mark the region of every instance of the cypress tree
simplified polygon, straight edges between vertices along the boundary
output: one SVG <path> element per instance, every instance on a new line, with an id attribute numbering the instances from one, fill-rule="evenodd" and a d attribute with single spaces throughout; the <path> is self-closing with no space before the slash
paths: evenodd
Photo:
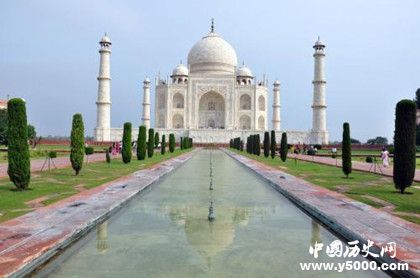
<path id="1" fill-rule="evenodd" d="M 147 146 L 147 154 L 149 158 L 153 157 L 154 151 L 154 143 L 155 145 L 154 138 L 154 129 L 150 127 L 148 137 L 149 135 Z"/>
<path id="2" fill-rule="evenodd" d="M 162 137 L 161 148 L 161 154 L 164 155 L 166 151 L 166 137 L 163 133 Z"/>
<path id="3" fill-rule="evenodd" d="M 160 140 L 159 133 L 157 132 L 156 131 L 154 139 L 155 141 L 154 142 L 155 148 L 158 148 Z"/>
<path id="4" fill-rule="evenodd" d="M 275 158 L 276 144 L 275 132 L 273 129 L 271 132 L 271 142 L 270 146 L 271 156 L 273 159 Z"/>
<path id="5" fill-rule="evenodd" d="M 350 128 L 349 123 L 345 122 L 343 125 L 343 129 L 342 148 L 342 170 L 346 177 L 352 172 L 351 150 L 351 145 Z"/>
<path id="6" fill-rule="evenodd" d="M 111 163 L 111 157 L 109 149 L 107 147 L 106 152 L 106 161 L 108 164 Z"/>
<path id="7" fill-rule="evenodd" d="M 269 133 L 267 130 L 264 134 L 264 146 L 263 144 L 264 150 L 264 157 L 269 157 L 270 153 L 270 142 Z"/>
<path id="8" fill-rule="evenodd" d="M 182 151 L 183 148 L 183 137 L 180 137 L 180 142 L 179 146 Z"/>
<path id="9" fill-rule="evenodd" d="M 240 151 L 243 152 L 244 150 L 244 144 L 243 140 L 240 140 Z"/>
<path id="10" fill-rule="evenodd" d="M 184 137 L 181 143 L 182 143 L 182 149 L 188 149 L 188 144 L 189 138 L 188 137 Z"/>
<path id="11" fill-rule="evenodd" d="M 255 154 L 259 156 L 260 156 L 261 152 L 261 148 L 260 143 L 261 143 L 260 139 L 260 135 L 258 134 L 256 134 L 255 137 Z"/>
<path id="12" fill-rule="evenodd" d="M 394 137 L 394 160 L 393 177 L 395 188 L 399 190 L 403 194 L 406 187 L 411 186 L 415 175 L 416 157 L 415 137 L 416 113 L 416 104 L 410 100 L 401 100 L 396 107 L 396 113 Z"/>
<path id="13" fill-rule="evenodd" d="M 19 98 L 15 98 L 8 101 L 7 115 L 8 123 L 7 133 L 8 143 L 8 173 L 10 180 L 14 183 L 18 190 L 24 190 L 28 188 L 31 176 L 30 163 L 30 158 L 28 142 L 28 133 L 25 101 Z"/>
<path id="14" fill-rule="evenodd" d="M 130 163 L 132 156 L 132 144 L 131 146 L 132 140 L 132 124 L 129 122 L 125 122 L 127 123 L 124 123 L 123 133 L 122 144 L 122 159 L 124 163 Z"/>
<path id="15" fill-rule="evenodd" d="M 280 146 L 280 157 L 283 162 L 285 162 L 287 158 L 288 148 L 287 136 L 286 132 L 283 132 L 282 134 Z"/>
<path id="16" fill-rule="evenodd" d="M 146 157 L 146 144 L 147 146 L 146 137 L 146 126 L 142 125 L 139 128 L 139 130 L 137 142 L 137 151 L 136 149 L 137 159 L 140 160 L 144 160 Z"/>
<path id="17" fill-rule="evenodd" d="M 82 168 L 84 157 L 85 152 L 84 139 L 84 128 L 83 119 L 81 114 L 75 114 L 73 117 L 71 135 L 71 149 L 70 158 L 72 166 L 77 176 Z"/>

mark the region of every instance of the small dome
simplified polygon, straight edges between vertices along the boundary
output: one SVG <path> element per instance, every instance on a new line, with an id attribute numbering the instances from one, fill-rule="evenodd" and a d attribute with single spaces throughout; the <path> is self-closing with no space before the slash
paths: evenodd
<path id="1" fill-rule="evenodd" d="M 275 86 L 281 85 L 280 84 L 279 80 L 275 80 L 273 84 Z"/>
<path id="2" fill-rule="evenodd" d="M 111 44 L 111 41 L 107 34 L 105 32 L 105 35 L 101 38 L 100 43 L 106 43 Z"/>
<path id="3" fill-rule="evenodd" d="M 325 44 L 321 41 L 319 35 L 318 38 L 314 45 L 314 48 L 319 47 L 325 47 Z"/>
<path id="4" fill-rule="evenodd" d="M 188 63 L 190 67 L 190 72 L 201 72 L 226 73 L 234 74 L 237 63 L 237 56 L 233 47 L 221 37 L 217 33 L 211 32 L 195 44 L 191 49 L 188 55 Z"/>
<path id="5" fill-rule="evenodd" d="M 173 76 L 188 76 L 189 72 L 188 73 L 188 68 L 181 63 L 173 70 L 172 75 Z"/>
<path id="6" fill-rule="evenodd" d="M 237 71 L 237 76 L 240 77 L 253 77 L 253 75 L 250 69 L 244 65 L 242 65 Z"/>
<path id="7" fill-rule="evenodd" d="M 150 83 L 150 79 L 147 77 L 146 77 L 143 82 L 146 83 Z"/>

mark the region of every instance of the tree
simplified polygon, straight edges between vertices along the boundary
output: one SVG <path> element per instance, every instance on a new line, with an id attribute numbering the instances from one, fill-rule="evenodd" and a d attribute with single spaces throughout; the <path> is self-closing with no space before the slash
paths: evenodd
<path id="1" fill-rule="evenodd" d="M 351 144 L 361 144 L 361 141 L 357 139 L 351 138 L 350 139 Z"/>
<path id="2" fill-rule="evenodd" d="M 273 160 L 275 158 L 276 144 L 275 132 L 273 129 L 271 132 L 271 141 L 270 146 L 271 156 Z"/>
<path id="3" fill-rule="evenodd" d="M 351 151 L 350 128 L 349 123 L 345 122 L 343 125 L 343 129 L 342 148 L 342 170 L 346 177 L 348 178 L 349 175 L 352 171 Z"/>
<path id="4" fill-rule="evenodd" d="M 27 119 L 25 101 L 19 98 L 15 98 L 8 101 L 8 121 L 7 135 L 8 141 L 8 173 L 10 180 L 14 183 L 18 190 L 24 190 L 28 188 L 31 176 L 30 163 L 30 158 L 28 142 Z"/>
<path id="5" fill-rule="evenodd" d="M 162 135 L 161 150 L 161 154 L 164 155 L 166 151 L 166 136 L 164 135 Z"/>
<path id="6" fill-rule="evenodd" d="M 415 97 L 416 107 L 418 109 L 420 109 L 420 88 L 418 88 L 416 92 L 416 99 Z"/>
<path id="7" fill-rule="evenodd" d="M 149 134 L 147 146 L 147 153 L 149 158 L 153 157 L 154 151 L 154 129 L 152 128 L 149 129 Z"/>
<path id="8" fill-rule="evenodd" d="M 175 148 L 175 137 L 173 133 L 172 132 L 169 136 L 169 150 L 172 154 L 174 152 Z"/>
<path id="9" fill-rule="evenodd" d="M 376 138 L 370 139 L 367 140 L 367 144 L 370 145 L 387 145 L 388 143 L 388 139 L 385 137 L 377 136 Z"/>
<path id="10" fill-rule="evenodd" d="M 267 158 L 270 154 L 270 142 L 269 133 L 267 130 L 264 134 L 264 140 L 263 144 L 264 152 L 264 157 L 266 157 Z"/>
<path id="11" fill-rule="evenodd" d="M 29 124 L 28 124 L 27 128 L 28 132 L 27 130 L 28 134 L 28 140 L 35 140 L 36 138 L 36 131 L 34 126 Z"/>
<path id="12" fill-rule="evenodd" d="M 108 147 L 106 150 L 106 161 L 108 164 L 111 163 L 111 157 L 110 152 Z"/>
<path id="13" fill-rule="evenodd" d="M 394 137 L 394 160 L 393 177 L 395 188 L 400 190 L 403 195 L 405 188 L 411 186 L 415 174 L 416 158 L 415 136 L 416 116 L 416 104 L 410 100 L 401 100 L 396 107 L 396 113 Z"/>
<path id="14" fill-rule="evenodd" d="M 288 149 L 287 136 L 286 132 L 283 132 L 282 134 L 280 146 L 280 157 L 283 162 L 285 162 L 287 158 Z"/>
<path id="15" fill-rule="evenodd" d="M 126 164 L 131 162 L 132 154 L 132 124 L 129 122 L 125 122 L 127 123 L 124 123 L 123 133 L 122 146 L 122 159 L 125 164 L 126 162 Z"/>
<path id="16" fill-rule="evenodd" d="M 160 140 L 159 133 L 157 132 L 155 133 L 154 142 L 155 148 L 158 148 Z"/>
<path id="17" fill-rule="evenodd" d="M 74 114 L 73 118 L 71 134 L 71 149 L 70 158 L 73 170 L 74 170 L 77 176 L 82 168 L 85 153 L 84 128 L 83 119 L 81 114 L 77 113 L 78 114 Z"/>
<path id="18" fill-rule="evenodd" d="M 146 127 L 145 125 L 141 125 L 139 128 L 139 130 L 137 142 L 137 151 L 136 149 L 137 159 L 140 160 L 144 160 L 146 157 L 146 144 L 147 146 L 146 139 Z"/>

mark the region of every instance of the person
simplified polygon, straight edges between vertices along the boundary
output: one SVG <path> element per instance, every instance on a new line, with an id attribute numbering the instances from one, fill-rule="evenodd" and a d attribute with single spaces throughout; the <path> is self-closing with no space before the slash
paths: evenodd
<path id="1" fill-rule="evenodd" d="M 384 147 L 382 150 L 381 154 L 381 158 L 383 163 L 383 167 L 388 167 L 389 165 L 389 154 L 388 150 Z"/>

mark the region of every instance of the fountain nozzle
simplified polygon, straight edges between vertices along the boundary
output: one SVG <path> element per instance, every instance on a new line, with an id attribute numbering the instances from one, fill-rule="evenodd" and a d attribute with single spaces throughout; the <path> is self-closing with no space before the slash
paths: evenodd
<path id="1" fill-rule="evenodd" d="M 209 208 L 208 220 L 210 221 L 214 221 L 215 219 L 214 211 L 213 206 L 213 202 L 212 200 Z"/>

